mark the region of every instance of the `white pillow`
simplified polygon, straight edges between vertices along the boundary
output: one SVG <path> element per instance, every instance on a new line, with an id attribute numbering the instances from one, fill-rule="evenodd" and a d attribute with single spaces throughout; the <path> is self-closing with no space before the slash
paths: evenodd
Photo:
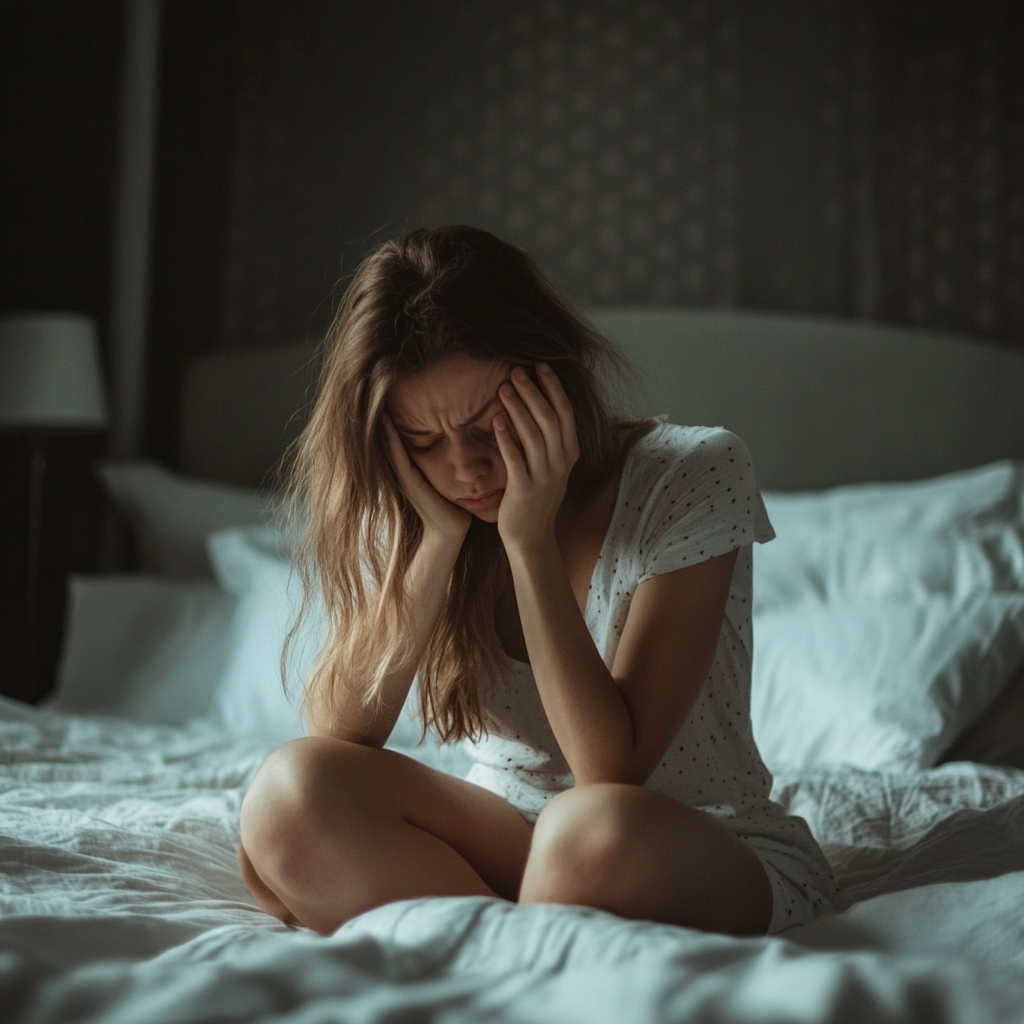
<path id="1" fill-rule="evenodd" d="M 769 769 L 826 763 L 846 763 L 868 770 L 930 768 L 955 738 L 984 712 L 1024 658 L 1024 595 L 971 595 L 961 599 L 935 598 L 917 603 L 805 604 L 765 611 L 756 620 L 751 713 L 755 739 Z"/>
<path id="2" fill-rule="evenodd" d="M 228 635 L 237 600 L 213 583 L 173 581 L 152 575 L 70 576 L 65 638 L 56 691 L 49 704 L 62 712 L 105 714 L 158 723 L 179 724 L 208 715 L 214 691 L 228 657 Z"/>
<path id="3" fill-rule="evenodd" d="M 932 532 L 995 525 L 1024 525 L 1024 463 L 1005 460 L 920 481 L 879 484 L 847 485 L 820 492 L 763 493 L 769 516 L 778 532 L 809 534 L 823 530 L 862 528 L 892 532 Z"/>
<path id="4" fill-rule="evenodd" d="M 267 496 L 237 486 L 206 481 L 177 474 L 158 463 L 148 460 L 108 461 L 99 464 L 98 471 L 115 506 L 134 528 L 142 571 L 186 577 L 212 577 L 212 572 L 205 544 L 207 536 L 218 529 L 263 523 L 273 516 L 277 508 L 276 502 Z"/>
<path id="5" fill-rule="evenodd" d="M 975 592 L 1024 592 L 1024 525 L 991 524 L 963 530 L 927 531 L 872 529 L 863 518 L 847 529 L 823 528 L 794 529 L 793 524 L 776 528 L 779 536 L 768 544 L 756 546 L 754 553 L 754 611 L 803 602 L 924 600 L 937 594 L 959 599 Z"/>
<path id="6" fill-rule="evenodd" d="M 913 483 L 846 486 L 816 493 L 765 493 L 766 508 L 778 536 L 772 543 L 757 547 L 754 557 L 754 612 L 804 601 L 919 600 L 936 595 L 961 597 L 976 591 L 1011 592 L 1024 590 L 1024 464 L 1007 461 Z"/>
<path id="7" fill-rule="evenodd" d="M 301 603 L 301 587 L 288 562 L 289 542 L 275 531 L 263 527 L 222 530 L 208 538 L 210 556 L 222 586 L 240 597 L 231 628 L 230 654 L 213 700 L 215 718 L 228 730 L 237 733 L 257 733 L 281 743 L 306 732 L 297 710 L 304 681 L 325 636 L 323 609 L 313 606 L 290 649 L 287 669 L 288 696 L 282 684 L 280 669 L 282 646 Z M 431 733 L 424 738 L 415 714 L 419 696 L 414 685 L 386 745 L 438 769 L 462 776 L 471 763 L 459 745 L 439 745 Z"/>
<path id="8" fill-rule="evenodd" d="M 298 613 L 301 602 L 301 586 L 291 569 L 278 533 L 265 527 L 221 530 L 209 536 L 208 551 L 221 586 L 239 598 L 230 631 L 229 656 L 213 697 L 213 715 L 229 731 L 236 734 L 257 733 L 281 743 L 306 733 L 298 708 L 303 684 L 324 637 L 323 614 L 316 608 L 307 616 L 290 649 L 287 670 L 287 693 L 281 675 L 281 657 L 285 639 Z"/>

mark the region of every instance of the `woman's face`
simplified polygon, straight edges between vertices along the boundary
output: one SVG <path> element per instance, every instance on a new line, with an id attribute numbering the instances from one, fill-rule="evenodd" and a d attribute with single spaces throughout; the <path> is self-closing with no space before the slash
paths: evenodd
<path id="1" fill-rule="evenodd" d="M 507 380 L 511 367 L 506 362 L 478 360 L 463 354 L 457 354 L 399 382 L 392 388 L 388 401 L 388 412 L 413 462 L 442 496 L 488 522 L 497 522 L 498 510 L 506 484 L 506 468 L 495 441 L 492 420 L 504 407 L 498 395 L 498 387 Z"/>

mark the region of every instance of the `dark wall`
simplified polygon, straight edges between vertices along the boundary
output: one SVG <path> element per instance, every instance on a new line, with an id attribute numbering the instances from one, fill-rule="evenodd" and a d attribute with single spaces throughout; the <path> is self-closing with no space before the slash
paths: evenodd
<path id="1" fill-rule="evenodd" d="M 584 4 L 558 0 L 462 0 L 368 5 L 353 19 L 347 5 L 310 1 L 251 5 L 241 56 L 224 285 L 217 343 L 225 348 L 270 343 L 325 327 L 333 283 L 371 237 L 412 224 L 462 220 L 480 224 L 529 248 L 576 297 L 597 302 L 687 303 L 816 312 L 879 319 L 981 335 L 1016 344 L 1022 341 L 1024 6 L 1012 1 L 871 3 L 860 0 L 606 0 Z"/>
<path id="2" fill-rule="evenodd" d="M 912 3 L 881 6 L 874 29 L 877 92 L 875 126 L 877 258 L 879 267 L 879 315 L 885 319 L 963 331 L 1024 345 L 1024 5 L 1014 0 L 989 0 L 979 3 Z"/>
<path id="3" fill-rule="evenodd" d="M 458 4 L 380 0 L 370 5 L 311 2 L 288 4 L 259 0 L 248 4 L 240 39 L 241 55 L 231 172 L 227 245 L 217 342 L 225 348 L 274 343 L 323 329 L 330 316 L 334 285 L 373 239 L 419 224 L 423 214 L 422 148 L 429 129 L 424 117 L 432 94 L 453 74 L 455 64 L 475 61 L 475 51 L 453 47 L 452 26 L 457 23 Z"/>
<path id="4" fill-rule="evenodd" d="M 122 5 L 116 0 L 70 3 L 57 0 L 26 0 L 0 4 L 0 212 L 0 311 L 42 308 L 81 311 L 105 320 L 108 288 L 109 240 L 114 176 Z"/>
<path id="5" fill-rule="evenodd" d="M 122 14 L 118 0 L 93 0 L 75 3 L 36 0 L 0 4 L 0 312 L 31 309 L 82 311 L 95 317 L 102 328 L 106 320 L 109 285 L 110 228 L 115 162 Z M 63 623 L 65 574 L 96 568 L 103 505 L 90 465 L 102 452 L 102 435 L 52 436 L 44 441 L 48 465 L 41 514 L 43 537 L 38 578 L 40 598 L 36 625 L 26 645 L 30 446 L 26 436 L 0 432 L 0 667 L 0 692 L 35 700 L 48 689 L 55 671 Z"/>
<path id="6" fill-rule="evenodd" d="M 241 37 L 247 14 L 244 0 L 168 0 L 163 7 L 160 86 L 154 202 L 145 442 L 147 453 L 172 464 L 176 454 L 176 417 L 183 369 L 191 354 L 210 350 L 217 345 L 224 280 L 225 253 Z"/>

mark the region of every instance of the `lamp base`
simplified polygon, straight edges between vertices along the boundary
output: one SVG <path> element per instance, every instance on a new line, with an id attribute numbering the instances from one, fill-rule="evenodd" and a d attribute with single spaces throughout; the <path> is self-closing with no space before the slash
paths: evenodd
<path id="1" fill-rule="evenodd" d="M 52 691 L 57 678 L 64 622 L 66 582 L 69 572 L 95 572 L 99 565 L 99 540 L 106 503 L 93 468 L 105 452 L 105 437 L 100 432 L 78 433 L 47 431 L 34 440 L 30 431 L 0 432 L 0 533 L 6 541 L 0 546 L 0 694 L 34 704 Z"/>
<path id="2" fill-rule="evenodd" d="M 43 499 L 47 466 L 46 451 L 46 434 L 40 430 L 32 430 L 29 435 L 30 449 L 28 525 L 28 538 L 26 560 L 25 616 L 22 643 L 22 684 L 16 696 L 28 702 L 34 693 L 36 674 L 35 666 L 38 637 Z"/>

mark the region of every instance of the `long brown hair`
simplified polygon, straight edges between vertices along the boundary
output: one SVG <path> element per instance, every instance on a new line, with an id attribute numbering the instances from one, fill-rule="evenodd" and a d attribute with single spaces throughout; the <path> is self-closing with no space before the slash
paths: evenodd
<path id="1" fill-rule="evenodd" d="M 295 562 L 303 587 L 303 615 L 316 595 L 322 596 L 329 636 L 312 668 L 304 694 L 304 709 L 334 720 L 338 686 L 357 686 L 366 702 L 378 701 L 389 665 L 405 654 L 413 620 L 404 580 L 423 532 L 419 517 L 399 487 L 381 423 L 389 393 L 396 382 L 456 353 L 531 367 L 543 360 L 555 370 L 573 407 L 580 448 L 568 487 L 580 487 L 604 478 L 620 464 L 628 449 L 654 423 L 617 417 L 610 411 L 607 384 L 631 372 L 620 355 L 553 287 L 526 253 L 482 230 L 464 226 L 414 230 L 380 243 L 357 267 L 326 338 L 318 393 L 310 418 L 293 451 L 289 487 L 293 508 L 301 511 L 303 530 Z M 514 598 L 509 567 L 496 526 L 474 517 L 455 565 L 445 602 L 418 669 L 422 720 L 446 742 L 478 735 L 485 729 L 477 687 L 499 668 L 501 653 L 496 626 L 496 606 Z"/>

